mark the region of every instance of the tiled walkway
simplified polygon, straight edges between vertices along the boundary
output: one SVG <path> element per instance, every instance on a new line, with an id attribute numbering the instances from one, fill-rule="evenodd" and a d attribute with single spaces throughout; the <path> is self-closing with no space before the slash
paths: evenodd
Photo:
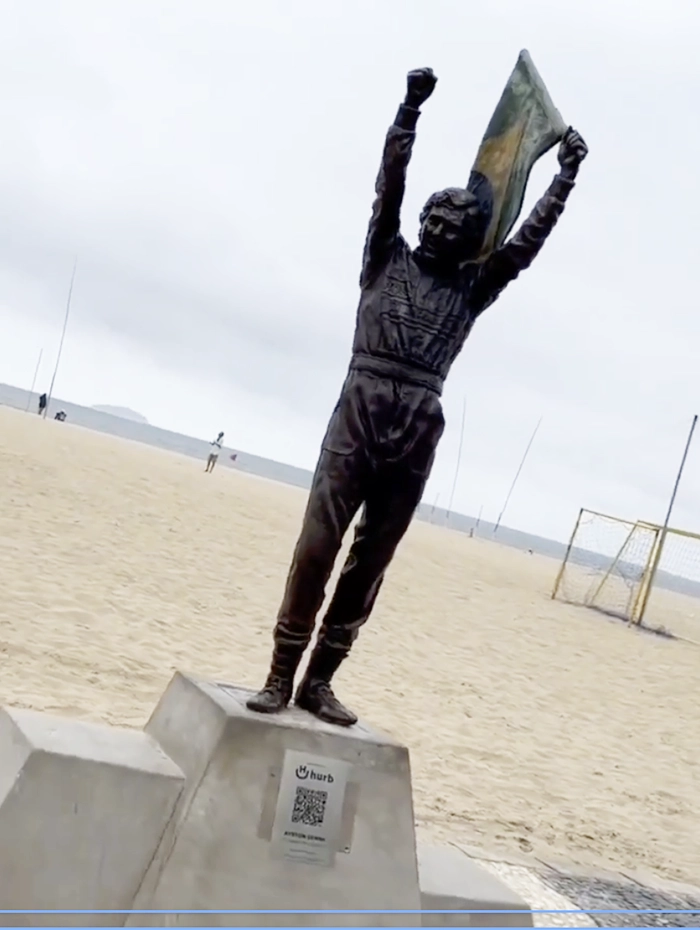
<path id="1" fill-rule="evenodd" d="M 536 859 L 504 860 L 502 856 L 492 856 L 470 847 L 459 846 L 470 856 L 516 891 L 533 910 L 566 910 L 580 913 L 561 913 L 533 914 L 535 927 L 632 927 L 636 926 L 661 927 L 696 927 L 700 925 L 700 889 L 661 879 L 654 875 L 628 872 L 590 871 L 568 864 L 547 862 Z M 662 910 L 666 912 L 640 914 L 594 913 L 601 910 Z M 669 912 L 694 909 L 695 913 L 671 913 Z"/>

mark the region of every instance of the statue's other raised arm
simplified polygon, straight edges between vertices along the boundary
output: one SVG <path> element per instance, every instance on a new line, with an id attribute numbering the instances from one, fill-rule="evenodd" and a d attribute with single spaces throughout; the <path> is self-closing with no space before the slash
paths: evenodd
<path id="1" fill-rule="evenodd" d="M 430 68 L 414 70 L 408 74 L 406 95 L 387 134 L 380 168 L 375 187 L 376 194 L 365 245 L 360 285 L 365 286 L 381 268 L 389 255 L 399 233 L 400 223 L 400 212 L 405 190 L 406 173 L 413 147 L 420 108 L 433 92 L 437 79 Z"/>
<path id="2" fill-rule="evenodd" d="M 561 143 L 558 154 L 561 170 L 555 177 L 543 197 L 539 200 L 529 216 L 512 238 L 485 261 L 475 289 L 474 298 L 475 308 L 480 312 L 494 302 L 503 289 L 533 262 L 556 224 L 564 209 L 566 201 L 574 185 L 579 168 L 588 151 L 586 144 L 578 133 L 570 127 Z"/>

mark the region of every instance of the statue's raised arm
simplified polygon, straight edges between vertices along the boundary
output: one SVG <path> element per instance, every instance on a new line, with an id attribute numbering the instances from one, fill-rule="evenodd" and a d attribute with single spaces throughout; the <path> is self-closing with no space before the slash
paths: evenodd
<path id="1" fill-rule="evenodd" d="M 416 127 L 421 107 L 434 91 L 437 79 L 430 67 L 409 71 L 405 97 L 389 130 L 386 137 L 380 168 L 375 187 L 375 198 L 364 251 L 360 284 L 363 286 L 370 281 L 389 255 L 400 229 L 400 213 L 405 191 L 406 175 L 416 134 Z"/>

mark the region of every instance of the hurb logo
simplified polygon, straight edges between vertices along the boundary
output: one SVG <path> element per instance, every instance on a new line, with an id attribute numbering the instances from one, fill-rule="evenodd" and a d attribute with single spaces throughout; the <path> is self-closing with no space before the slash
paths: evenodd
<path id="1" fill-rule="evenodd" d="M 323 782 L 330 784 L 334 782 L 333 776 L 329 773 L 317 771 L 312 767 L 302 764 L 297 766 L 295 772 L 297 778 L 302 781 L 308 780 L 312 781 Z"/>

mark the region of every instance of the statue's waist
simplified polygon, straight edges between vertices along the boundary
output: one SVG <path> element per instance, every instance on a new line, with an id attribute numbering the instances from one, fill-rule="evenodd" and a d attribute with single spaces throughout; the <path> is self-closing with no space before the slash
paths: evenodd
<path id="1" fill-rule="evenodd" d="M 425 388 L 434 392 L 439 396 L 443 393 L 444 379 L 439 375 L 425 370 L 406 362 L 359 352 L 355 352 L 351 358 L 350 370 L 363 371 L 400 382 L 417 385 Z"/>

